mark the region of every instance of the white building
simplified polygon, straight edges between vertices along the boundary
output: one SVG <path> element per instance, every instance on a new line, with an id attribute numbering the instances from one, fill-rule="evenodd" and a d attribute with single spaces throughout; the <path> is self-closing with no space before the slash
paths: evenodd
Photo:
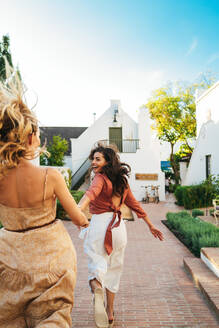
<path id="1" fill-rule="evenodd" d="M 141 186 L 150 185 L 160 185 L 159 192 L 160 200 L 165 200 L 165 191 L 164 174 L 161 170 L 160 165 L 160 145 L 151 132 L 149 116 L 146 109 L 141 109 L 139 113 L 139 120 L 138 124 L 123 110 L 119 100 L 111 100 L 111 106 L 104 112 L 102 116 L 98 119 L 77 138 L 72 138 L 72 157 L 73 179 L 73 185 L 77 184 L 80 179 L 87 170 L 90 164 L 88 158 L 90 151 L 99 140 L 104 144 L 115 143 L 119 149 L 120 155 L 120 159 L 130 165 L 132 169 L 130 180 L 130 186 L 136 198 L 140 200 L 144 197 L 145 189 Z"/>
<path id="2" fill-rule="evenodd" d="M 197 138 L 194 150 L 187 171 L 183 163 L 184 167 L 181 166 L 181 171 L 183 172 L 181 176 L 183 185 L 197 184 L 201 182 L 207 178 L 210 174 L 215 175 L 219 174 L 219 149 L 218 145 L 219 135 L 219 81 L 210 88 L 204 92 L 201 96 L 197 98 L 196 103 L 197 131 Z"/>

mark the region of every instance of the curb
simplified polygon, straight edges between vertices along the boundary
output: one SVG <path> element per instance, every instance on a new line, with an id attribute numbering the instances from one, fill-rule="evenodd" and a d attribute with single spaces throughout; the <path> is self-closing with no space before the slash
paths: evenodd
<path id="1" fill-rule="evenodd" d="M 183 259 L 184 266 L 187 271 L 192 277 L 193 281 L 194 279 L 195 284 L 200 290 L 208 301 L 210 305 L 213 309 L 215 312 L 219 320 L 219 280 L 208 268 L 202 261 L 201 259 L 197 258 L 196 258 L 187 257 Z"/>

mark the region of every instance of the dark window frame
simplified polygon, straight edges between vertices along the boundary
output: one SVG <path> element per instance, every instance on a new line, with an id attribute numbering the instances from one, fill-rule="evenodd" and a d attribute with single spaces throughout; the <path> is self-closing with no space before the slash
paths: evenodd
<path id="1" fill-rule="evenodd" d="M 211 174 L 211 154 L 209 154 L 205 156 L 206 171 L 206 179 L 208 179 L 208 178 Z"/>

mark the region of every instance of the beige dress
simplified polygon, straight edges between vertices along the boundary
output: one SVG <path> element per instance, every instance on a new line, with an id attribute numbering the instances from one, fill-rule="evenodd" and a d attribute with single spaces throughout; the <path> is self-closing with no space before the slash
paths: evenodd
<path id="1" fill-rule="evenodd" d="M 73 295 L 76 279 L 76 253 L 70 237 L 63 224 L 60 220 L 55 220 L 56 208 L 55 204 L 51 207 L 42 206 L 37 208 L 11 208 L 0 204 L 0 220 L 4 227 L 0 231 L 0 328 L 31 328 L 35 327 L 40 328 L 71 327 L 71 312 L 73 305 Z"/>

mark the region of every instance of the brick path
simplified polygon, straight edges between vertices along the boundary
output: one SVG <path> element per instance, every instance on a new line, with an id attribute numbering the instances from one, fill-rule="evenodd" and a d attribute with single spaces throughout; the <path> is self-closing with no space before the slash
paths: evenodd
<path id="1" fill-rule="evenodd" d="M 121 282 L 120 290 L 117 296 L 115 304 L 115 328 L 123 327 L 128 328 L 171 328 L 175 327 L 202 328 L 214 328 L 219 327 L 219 322 L 200 292 L 194 285 L 192 280 L 185 271 L 183 264 L 183 257 L 193 256 L 160 221 L 165 218 L 165 212 L 180 210 L 172 203 L 166 203 L 162 202 L 157 205 L 153 204 L 143 205 L 154 224 L 163 231 L 165 238 L 165 242 L 160 242 L 148 233 L 148 229 L 145 223 L 140 220 L 131 221 L 126 223 L 128 234 L 128 244 L 126 252 L 124 271 Z M 82 242 L 78 237 L 78 229 L 69 222 L 64 222 L 72 238 L 76 248 L 78 256 L 78 273 L 77 284 L 75 292 L 75 305 L 72 313 L 73 323 L 73 327 L 94 328 L 92 298 L 87 285 L 87 262 L 82 247 Z"/>

